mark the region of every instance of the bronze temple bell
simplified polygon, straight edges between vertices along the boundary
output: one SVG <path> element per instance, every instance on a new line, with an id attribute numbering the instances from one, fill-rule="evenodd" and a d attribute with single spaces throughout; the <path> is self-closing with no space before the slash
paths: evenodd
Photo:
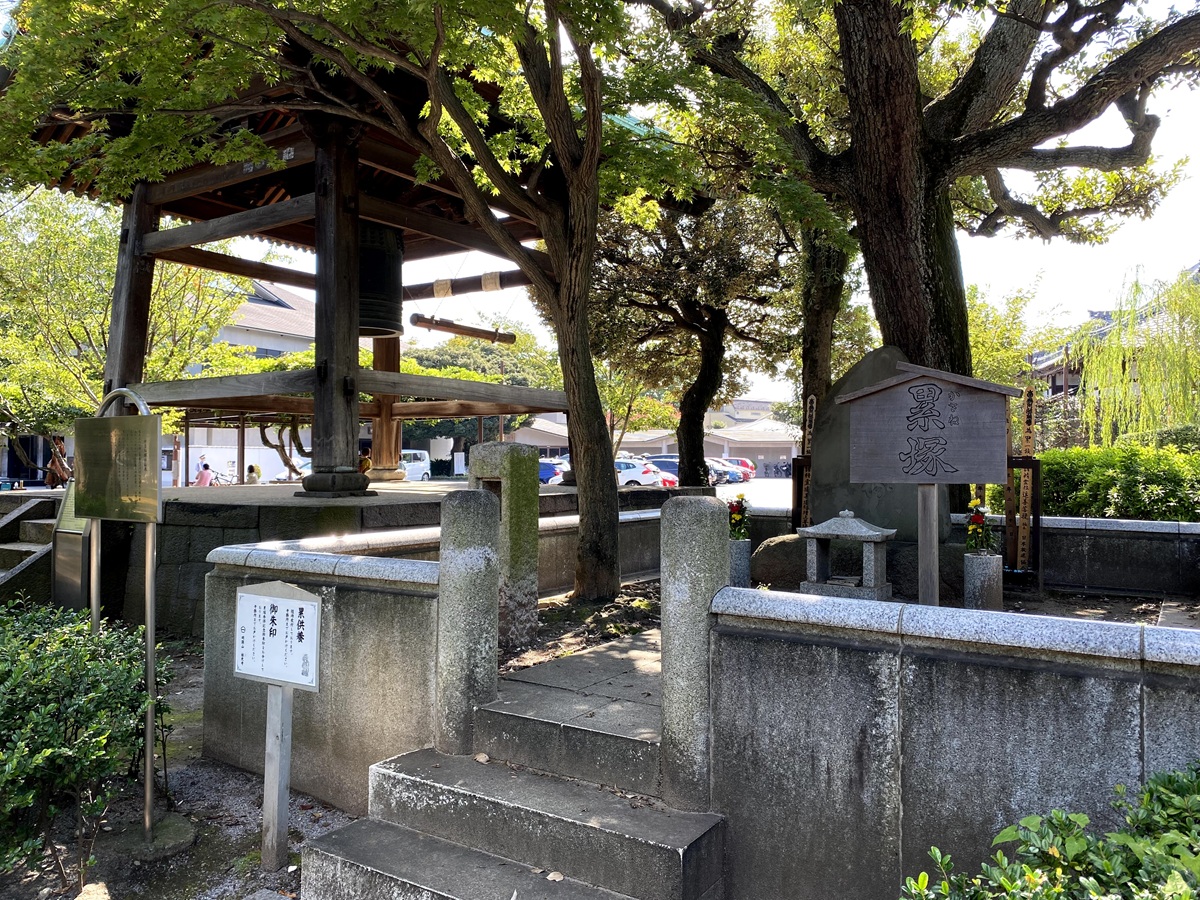
<path id="1" fill-rule="evenodd" d="M 359 335 L 363 337 L 383 338 L 403 335 L 402 310 L 402 282 L 403 238 L 401 232 L 393 228 L 366 221 L 360 221 L 359 250 L 360 301 L 359 318 Z"/>

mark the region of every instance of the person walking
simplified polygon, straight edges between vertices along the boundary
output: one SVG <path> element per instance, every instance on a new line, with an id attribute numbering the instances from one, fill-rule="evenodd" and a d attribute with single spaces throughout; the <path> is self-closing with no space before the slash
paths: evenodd
<path id="1" fill-rule="evenodd" d="M 372 469 L 373 464 L 368 451 L 365 449 L 360 452 L 360 457 L 358 465 L 358 469 L 359 473 L 366 474 Z"/>

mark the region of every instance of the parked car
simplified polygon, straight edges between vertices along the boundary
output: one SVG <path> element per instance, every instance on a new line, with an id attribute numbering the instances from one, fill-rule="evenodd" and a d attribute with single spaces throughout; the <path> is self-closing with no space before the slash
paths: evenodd
<path id="1" fill-rule="evenodd" d="M 406 480 L 413 481 L 428 481 L 430 477 L 430 460 L 428 452 L 423 450 L 401 450 L 401 461 L 406 471 Z"/>
<path id="2" fill-rule="evenodd" d="M 740 483 L 744 480 L 749 480 L 744 478 L 740 469 L 729 465 L 715 458 L 705 458 L 710 470 L 710 476 L 715 474 L 718 479 L 715 483 Z"/>
<path id="3" fill-rule="evenodd" d="M 563 469 L 555 463 L 549 460 L 539 460 L 539 482 L 542 484 L 557 484 L 562 482 L 563 478 Z"/>
<path id="4" fill-rule="evenodd" d="M 744 481 L 748 481 L 756 476 L 756 468 L 754 464 L 751 460 L 744 458 L 722 458 L 721 461 L 738 469 L 742 472 Z"/>
<path id="5" fill-rule="evenodd" d="M 661 471 L 661 487 L 673 488 L 679 486 L 678 475 L 665 471 Z"/>
<path id="6" fill-rule="evenodd" d="M 293 463 L 299 470 L 299 475 L 293 475 L 290 470 L 284 469 L 274 476 L 272 481 L 277 482 L 296 481 L 310 474 L 311 474 L 311 460 L 292 459 Z"/>
<path id="7" fill-rule="evenodd" d="M 653 463 L 643 460 L 619 459 L 614 461 L 614 466 L 618 483 L 624 485 L 645 485 L 662 486 L 662 471 Z"/>
<path id="8" fill-rule="evenodd" d="M 679 464 L 678 456 L 648 456 L 644 458 L 659 468 L 663 473 L 673 475 L 678 482 Z"/>

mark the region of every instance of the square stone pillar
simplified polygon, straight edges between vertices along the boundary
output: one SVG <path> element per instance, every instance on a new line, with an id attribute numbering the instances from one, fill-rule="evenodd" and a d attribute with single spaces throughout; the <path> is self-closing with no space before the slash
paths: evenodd
<path id="1" fill-rule="evenodd" d="M 498 494 L 500 501 L 500 535 L 499 539 L 500 579 L 499 639 L 502 647 L 513 648 L 527 645 L 536 637 L 537 625 L 539 486 L 537 448 L 527 444 L 490 442 L 475 445 L 470 449 L 469 486 L 473 489 L 486 489 Z"/>
<path id="2" fill-rule="evenodd" d="M 806 570 L 807 582 L 827 582 L 830 576 L 830 566 L 831 544 L 830 540 L 809 537 L 807 541 Z"/>
<path id="3" fill-rule="evenodd" d="M 872 588 L 881 587 L 887 583 L 886 559 L 886 542 L 864 542 L 862 547 L 863 557 L 863 586 Z"/>

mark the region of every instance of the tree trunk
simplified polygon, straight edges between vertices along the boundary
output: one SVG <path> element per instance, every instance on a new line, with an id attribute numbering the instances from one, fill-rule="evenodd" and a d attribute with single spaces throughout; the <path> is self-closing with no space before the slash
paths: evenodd
<path id="1" fill-rule="evenodd" d="M 805 230 L 802 235 L 804 254 L 804 282 L 802 286 L 802 323 L 801 346 L 802 378 L 802 403 L 807 403 L 809 397 L 816 396 L 818 407 L 823 403 L 832 383 L 832 351 L 834 324 L 843 302 L 846 274 L 849 268 L 850 256 L 844 249 L 829 242 L 824 231 Z"/>
<path id="2" fill-rule="evenodd" d="M 969 339 L 967 304 L 952 208 L 948 190 L 932 185 L 926 197 L 926 220 L 924 232 L 924 247 L 928 265 L 928 282 L 925 288 L 932 307 L 931 337 L 934 363 L 921 363 L 962 375 L 972 375 L 972 364 Z"/>
<path id="3" fill-rule="evenodd" d="M 586 302 L 591 288 L 591 268 L 596 244 L 597 188 L 594 183 L 590 191 L 576 184 L 562 204 L 567 210 L 566 221 L 549 223 L 543 229 L 546 248 L 558 278 L 555 292 L 546 299 L 555 329 L 568 406 L 572 448 L 571 463 L 577 485 L 580 522 L 573 598 L 589 600 L 608 599 L 618 595 L 620 587 L 620 566 L 618 548 L 618 526 L 619 512 L 612 440 L 596 382 L 590 342 Z"/>
<path id="4" fill-rule="evenodd" d="M 580 313 L 557 328 L 560 359 L 569 409 L 572 440 L 571 466 L 577 482 L 580 522 L 574 589 L 574 598 L 592 600 L 614 597 L 620 590 L 620 572 L 617 535 L 618 504 L 612 442 L 594 377 L 586 317 Z M 562 294 L 571 291 L 571 282 L 566 282 L 559 287 Z"/>
<path id="5" fill-rule="evenodd" d="M 696 377 L 683 393 L 680 403 L 680 419 L 676 434 L 679 452 L 679 482 L 681 486 L 707 486 L 709 482 L 704 450 L 704 418 L 721 386 L 723 379 L 722 365 L 725 352 L 724 334 L 727 321 L 723 315 L 713 317 L 709 331 L 697 334 L 700 346 L 700 365 Z"/>
<path id="6" fill-rule="evenodd" d="M 938 173 L 929 165 L 923 125 L 915 46 L 901 24 L 902 8 L 887 0 L 846 0 L 835 7 L 854 142 L 853 146 L 854 188 L 850 200 L 856 220 L 872 301 L 884 342 L 899 347 L 911 362 L 970 375 L 964 292 L 948 197 Z"/>

